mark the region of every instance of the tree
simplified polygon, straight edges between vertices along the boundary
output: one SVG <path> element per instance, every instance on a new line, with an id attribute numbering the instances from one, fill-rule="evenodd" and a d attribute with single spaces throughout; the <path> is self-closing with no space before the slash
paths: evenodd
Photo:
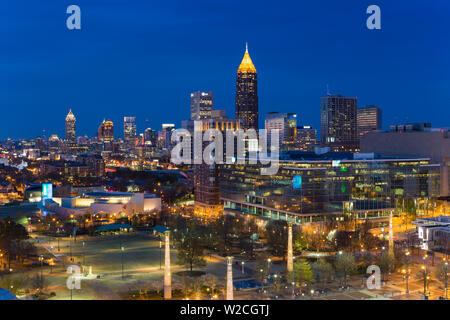
<path id="1" fill-rule="evenodd" d="M 448 282 L 450 275 L 450 265 L 449 267 L 448 262 L 443 262 L 436 266 L 436 270 L 435 272 L 436 278 L 440 280 L 441 282 L 445 284 L 446 279 Z M 446 263 L 447 263 L 447 265 L 445 264 Z"/>
<path id="2" fill-rule="evenodd" d="M 8 268 L 12 267 L 11 266 L 11 260 L 16 257 L 21 255 L 21 247 L 18 243 L 28 238 L 28 234 L 25 228 L 21 225 L 16 223 L 10 219 L 6 219 L 1 221 L 0 222 L 0 246 L 5 250 L 8 255 Z"/>
<path id="3" fill-rule="evenodd" d="M 336 265 L 335 263 L 336 270 L 339 274 L 340 273 L 343 280 L 342 283 L 345 286 L 347 283 L 347 277 L 352 274 L 355 270 L 355 260 L 354 256 L 350 253 L 344 251 L 339 253 L 336 259 Z"/>
<path id="4" fill-rule="evenodd" d="M 285 259 L 285 254 L 287 250 L 287 227 L 286 222 L 278 220 L 271 220 L 266 227 L 266 234 L 268 245 L 270 246 L 272 254 L 276 256 L 283 256 Z"/>
<path id="5" fill-rule="evenodd" d="M 178 250 L 177 261 L 178 264 L 188 266 L 191 272 L 192 272 L 194 266 L 199 267 L 204 266 L 206 263 L 203 257 L 204 247 L 207 241 L 204 239 L 204 235 L 198 226 L 192 225 L 192 226 L 183 231 L 179 230 L 182 235 L 178 235 L 178 242 L 179 246 Z"/>
<path id="6" fill-rule="evenodd" d="M 306 259 L 300 259 L 294 262 L 293 280 L 299 285 L 307 284 L 308 285 L 314 282 L 314 275 L 312 271 L 310 263 L 308 263 Z"/>
<path id="7" fill-rule="evenodd" d="M 298 255 L 302 253 L 302 251 L 308 249 L 308 243 L 305 237 L 301 234 L 297 234 L 297 236 L 296 236 L 293 244 L 293 248 L 294 254 Z"/>
<path id="8" fill-rule="evenodd" d="M 389 251 L 384 251 L 380 258 L 379 265 L 380 263 L 380 268 L 383 275 L 383 280 L 385 280 L 385 275 L 393 271 L 394 271 L 395 263 L 395 259 L 394 255 L 388 252 Z"/>
<path id="9" fill-rule="evenodd" d="M 328 281 L 332 278 L 334 274 L 334 270 L 333 266 L 324 259 L 320 259 L 320 260 L 312 265 L 313 272 L 314 272 L 319 283 L 322 283 L 322 285 L 325 285 L 327 281 Z"/>
<path id="10" fill-rule="evenodd" d="M 41 292 L 45 290 L 47 288 L 48 284 L 48 280 L 42 275 L 38 273 L 33 277 L 31 279 L 31 286 L 32 288 Z"/>

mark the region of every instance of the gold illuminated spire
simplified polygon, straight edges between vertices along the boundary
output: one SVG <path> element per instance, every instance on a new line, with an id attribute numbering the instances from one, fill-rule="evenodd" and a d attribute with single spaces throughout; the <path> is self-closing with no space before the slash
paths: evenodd
<path id="1" fill-rule="evenodd" d="M 71 110 L 71 109 L 70 107 L 69 112 L 66 117 L 66 121 L 76 120 L 75 119 L 75 117 Z"/>
<path id="2" fill-rule="evenodd" d="M 242 61 L 239 67 L 237 72 L 240 73 L 255 73 L 257 72 L 255 67 L 252 62 L 252 61 L 248 52 L 248 46 L 246 42 L 246 50 Z"/>

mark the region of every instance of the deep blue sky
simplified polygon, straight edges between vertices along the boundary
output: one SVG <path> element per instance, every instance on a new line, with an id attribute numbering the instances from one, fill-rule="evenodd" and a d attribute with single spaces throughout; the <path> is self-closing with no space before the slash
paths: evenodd
<path id="1" fill-rule="evenodd" d="M 226 108 L 228 116 L 234 117 L 235 75 L 248 40 L 250 54 L 258 71 L 260 124 L 265 113 L 271 111 L 297 112 L 301 123 L 319 127 L 319 97 L 325 95 L 327 83 L 331 92 L 358 97 L 358 105 L 377 104 L 384 109 L 384 128 L 393 123 L 429 121 L 435 126 L 450 126 L 450 18 L 450 1 L 446 0 L 358 0 L 267 1 L 263 0 L 159 0 L 54 0 L 38 1 L 6 0 L 0 14 L 0 107 L 0 138 L 31 138 L 42 134 L 45 128 L 47 137 L 54 132 L 63 137 L 65 116 L 70 106 L 77 118 L 78 135 L 94 135 L 102 118 L 114 120 L 116 137 L 122 135 L 123 115 L 137 116 L 138 133 L 149 127 L 160 129 L 161 123 L 174 122 L 179 125 L 180 121 L 189 117 L 189 92 L 197 90 L 214 91 L 216 108 Z M 66 29 L 66 7 L 71 4 L 80 5 L 82 14 L 82 28 L 79 32 Z M 380 5 L 382 14 L 382 31 L 371 31 L 366 28 L 366 8 L 372 4 Z"/>

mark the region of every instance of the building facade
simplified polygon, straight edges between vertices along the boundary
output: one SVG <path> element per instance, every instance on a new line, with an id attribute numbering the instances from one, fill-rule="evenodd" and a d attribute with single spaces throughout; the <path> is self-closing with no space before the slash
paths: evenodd
<path id="1" fill-rule="evenodd" d="M 114 140 L 114 126 L 112 121 L 110 120 L 104 120 L 101 124 L 98 129 L 98 139 L 102 142 L 113 142 Z"/>
<path id="2" fill-rule="evenodd" d="M 295 143 L 297 131 L 297 114 L 293 113 L 289 113 L 269 112 L 265 118 L 265 128 L 267 131 L 268 136 L 270 136 L 273 130 L 278 130 L 279 133 L 280 145 L 292 146 Z"/>
<path id="3" fill-rule="evenodd" d="M 246 47 L 246 51 L 237 72 L 236 87 L 236 119 L 242 119 L 242 129 L 246 130 L 251 129 L 258 130 L 258 104 L 257 81 L 257 72 L 248 53 L 248 47 Z"/>
<path id="4" fill-rule="evenodd" d="M 65 119 L 65 138 L 68 143 L 76 144 L 76 119 L 70 108 L 70 110 Z"/>
<path id="5" fill-rule="evenodd" d="M 357 98 L 344 97 L 340 95 L 329 95 L 320 99 L 321 111 L 321 141 L 322 145 L 330 147 L 332 151 L 339 152 L 356 152 L 359 150 L 359 146 L 357 132 Z"/>
<path id="6" fill-rule="evenodd" d="M 380 130 L 382 129 L 382 111 L 380 107 L 371 105 L 357 109 L 357 119 L 358 133 L 359 139 L 365 134 L 371 131 Z"/>
<path id="7" fill-rule="evenodd" d="M 213 92 L 204 92 L 198 91 L 191 93 L 191 120 L 195 120 L 206 119 L 211 118 L 211 114 L 213 107 Z"/>
<path id="8" fill-rule="evenodd" d="M 311 126 L 298 126 L 297 129 L 296 133 L 295 150 L 313 152 L 317 144 L 317 130 L 312 128 Z"/>
<path id="9" fill-rule="evenodd" d="M 429 157 L 433 164 L 439 164 L 441 173 L 440 196 L 445 197 L 450 196 L 450 128 L 432 128 L 430 123 L 413 123 L 402 125 L 392 125 L 389 131 L 379 132 L 370 132 L 362 137 L 361 142 L 361 152 L 374 152 L 382 155 L 391 156 L 420 156 Z"/>
<path id="10" fill-rule="evenodd" d="M 439 192 L 439 167 L 431 164 L 429 158 L 398 158 L 380 157 L 373 154 L 330 153 L 318 155 L 313 153 L 288 151 L 281 154 L 279 172 L 274 175 L 260 175 L 260 165 L 223 164 L 219 173 L 220 195 L 226 211 L 237 213 L 255 215 L 264 219 L 278 219 L 299 224 L 311 222 L 341 221 L 349 215 L 356 219 L 365 219 L 386 218 L 396 207 L 401 199 L 411 199 L 431 197 L 437 197 Z"/>
<path id="11" fill-rule="evenodd" d="M 135 146 L 136 132 L 136 118 L 134 117 L 124 117 L 124 140 L 125 146 L 129 148 L 133 148 Z"/>

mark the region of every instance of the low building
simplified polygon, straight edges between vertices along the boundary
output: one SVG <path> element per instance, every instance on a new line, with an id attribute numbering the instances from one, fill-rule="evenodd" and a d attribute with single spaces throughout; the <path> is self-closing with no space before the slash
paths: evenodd
<path id="1" fill-rule="evenodd" d="M 65 215 L 74 215 L 95 214 L 115 216 L 117 217 L 124 216 L 128 216 L 141 213 L 149 213 L 161 211 L 161 198 L 157 197 L 154 194 L 142 193 L 116 192 L 102 191 L 86 192 L 83 196 L 73 197 L 53 197 L 53 202 L 45 205 L 48 210 L 55 213 Z"/>
<path id="2" fill-rule="evenodd" d="M 438 216 L 440 217 L 422 218 L 418 219 L 412 223 L 417 226 L 417 235 L 420 242 L 420 246 L 423 250 L 427 250 L 438 251 L 448 254 L 450 249 L 450 216 Z"/>

